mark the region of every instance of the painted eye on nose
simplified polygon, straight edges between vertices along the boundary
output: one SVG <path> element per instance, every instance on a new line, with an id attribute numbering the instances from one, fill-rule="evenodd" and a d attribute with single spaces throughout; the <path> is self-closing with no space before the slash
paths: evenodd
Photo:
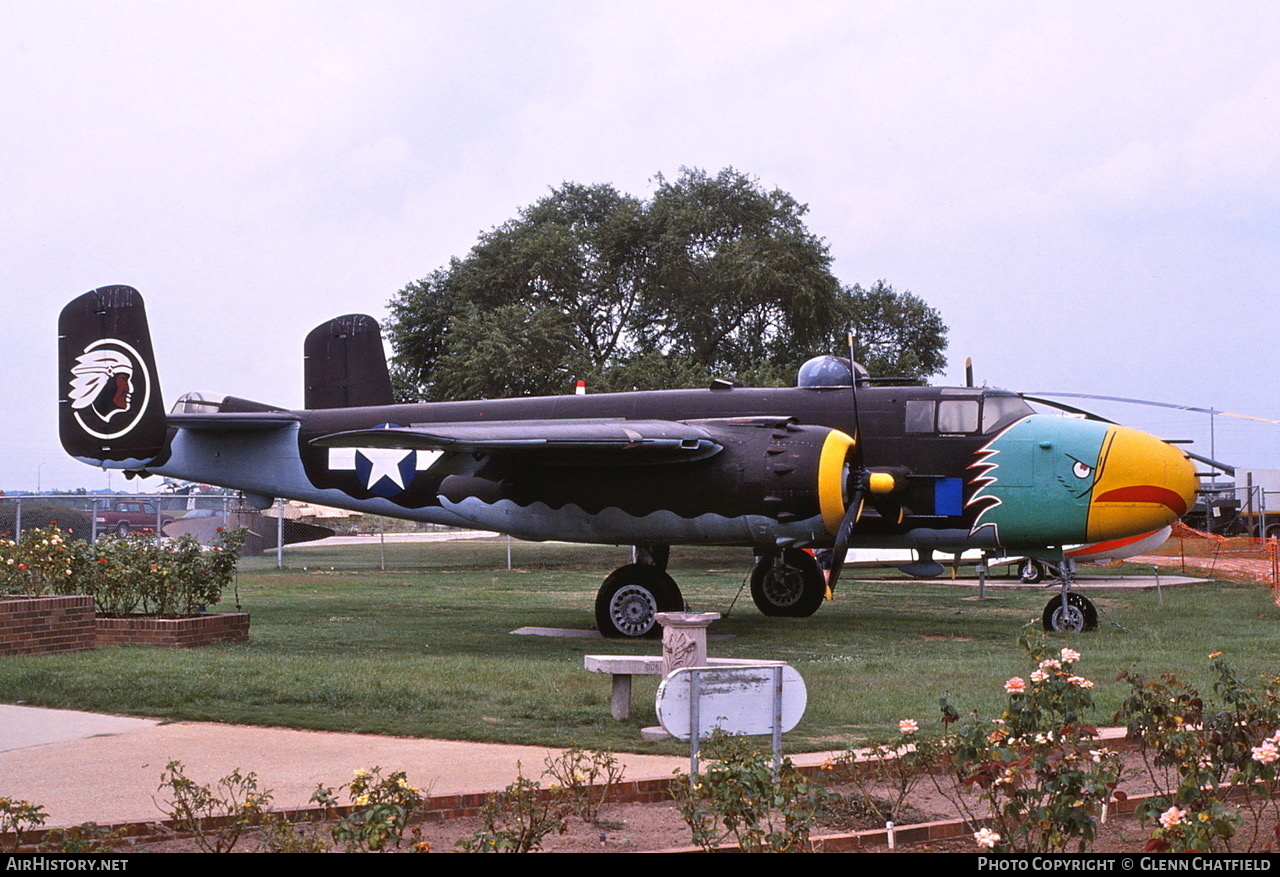
<path id="1" fill-rule="evenodd" d="M 1075 476 L 1080 479 L 1084 479 L 1091 476 L 1093 468 L 1082 462 L 1076 461 L 1072 467 L 1072 471 Z"/>

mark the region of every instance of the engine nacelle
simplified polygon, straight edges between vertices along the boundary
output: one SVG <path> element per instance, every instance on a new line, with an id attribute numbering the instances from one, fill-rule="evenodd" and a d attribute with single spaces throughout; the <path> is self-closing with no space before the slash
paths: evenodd
<path id="1" fill-rule="evenodd" d="M 530 465 L 527 461 L 516 468 L 499 460 L 484 460 L 474 471 L 445 478 L 440 488 L 441 505 L 479 527 L 506 531 L 523 538 L 618 543 L 703 543 L 757 545 L 830 542 L 845 513 L 855 439 L 838 429 L 794 424 L 781 418 L 695 421 L 722 450 L 707 458 L 689 462 L 627 467 Z"/>

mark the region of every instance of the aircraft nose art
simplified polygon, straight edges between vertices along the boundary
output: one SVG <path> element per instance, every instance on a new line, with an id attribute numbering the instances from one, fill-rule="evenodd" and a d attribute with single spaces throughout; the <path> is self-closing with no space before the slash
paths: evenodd
<path id="1" fill-rule="evenodd" d="M 1153 436 L 1130 428 L 1113 426 L 1106 437 L 1100 457 L 1098 476 L 1092 491 L 1087 526 L 1088 541 L 1093 542 L 1124 537 L 1160 529 L 1184 515 L 1194 501 L 1197 484 L 1194 465 L 1181 451 Z"/>

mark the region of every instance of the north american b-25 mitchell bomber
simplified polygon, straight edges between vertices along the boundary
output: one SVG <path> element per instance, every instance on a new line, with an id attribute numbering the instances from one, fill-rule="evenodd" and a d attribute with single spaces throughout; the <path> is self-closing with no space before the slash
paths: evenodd
<path id="1" fill-rule="evenodd" d="M 426 522 L 501 532 L 525 539 L 636 546 L 636 560 L 607 576 L 596 597 L 595 622 L 605 636 L 643 636 L 653 631 L 655 612 L 683 609 L 683 597 L 665 567 L 671 545 L 739 545 L 754 551 L 751 596 L 766 616 L 810 616 L 832 592 L 850 547 L 914 549 L 919 559 L 903 569 L 924 577 L 942 572 L 933 555 L 979 550 L 987 559 L 1020 555 L 1058 565 L 1071 556 L 1120 557 L 1158 541 L 1194 501 L 1197 474 L 1185 453 L 1155 436 L 1107 422 L 1037 413 L 1021 395 L 996 388 L 873 386 L 849 360 L 819 356 L 801 368 L 797 387 L 765 389 L 719 383 L 705 389 L 406 404 L 395 404 L 377 323 L 363 314 L 340 317 L 314 329 L 305 341 L 306 408 L 291 410 L 235 397 L 187 393 L 165 412 L 142 297 L 129 286 L 106 286 L 86 293 L 65 306 L 59 322 L 60 437 L 68 454 L 90 465 L 214 484 L 243 491 L 263 508 L 277 497 Z M 1045 611 L 1079 620 L 1093 607 L 1066 588 Z M 833 549 L 829 582 L 807 548 Z"/>

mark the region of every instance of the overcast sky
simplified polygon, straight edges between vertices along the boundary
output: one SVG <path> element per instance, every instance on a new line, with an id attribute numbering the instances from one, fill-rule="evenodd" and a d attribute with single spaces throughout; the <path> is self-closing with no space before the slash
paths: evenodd
<path id="1" fill-rule="evenodd" d="M 225 392 L 291 407 L 302 405 L 302 338 L 317 323 L 343 313 L 383 315 L 390 297 L 562 182 L 605 183 L 648 197 L 654 174 L 733 166 L 809 204 L 808 228 L 828 242 L 843 283 L 886 281 L 936 306 L 950 327 L 948 382 L 962 382 L 964 357 L 973 356 L 979 384 L 1145 398 L 1280 419 L 1277 282 L 1280 264 L 1280 4 L 1272 2 L 713 2 L 20 2 L 0 0 L 0 283 L 3 353 L 12 363 L 1 391 L 0 489 L 105 487 L 106 475 L 65 457 L 56 435 L 56 315 L 67 300 L 98 285 L 129 283 L 146 296 L 166 404 L 192 388 Z M 1239 465 L 1280 467 L 1280 427 L 1217 417 L 1217 457 Z M 1207 416 L 1098 404 L 1099 413 L 1209 450 Z"/>

